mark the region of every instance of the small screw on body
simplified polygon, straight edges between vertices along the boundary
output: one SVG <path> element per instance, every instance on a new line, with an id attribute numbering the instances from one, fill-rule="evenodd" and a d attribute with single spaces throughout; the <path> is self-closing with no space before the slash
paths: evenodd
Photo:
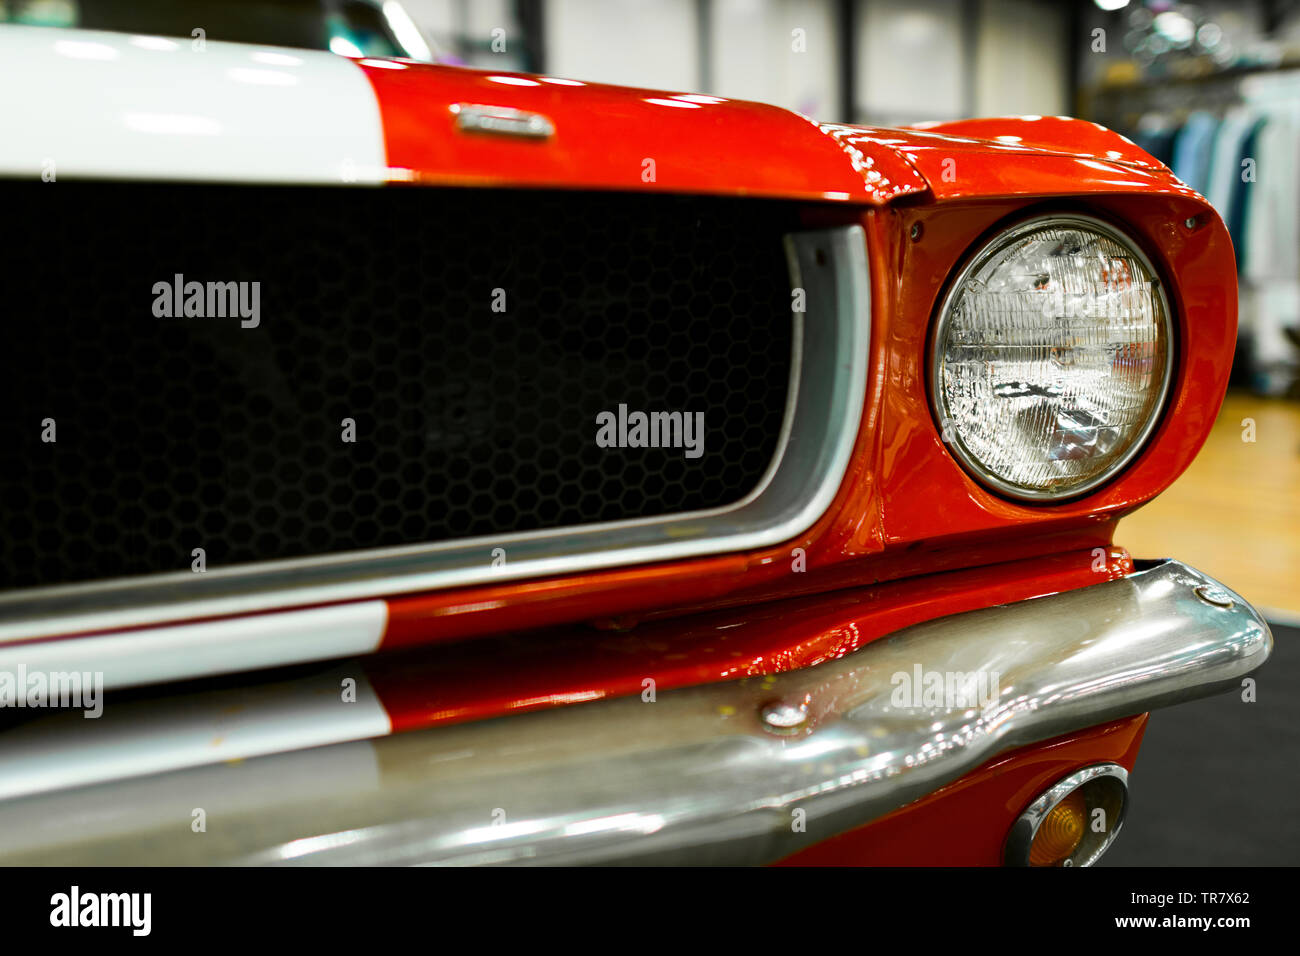
<path id="1" fill-rule="evenodd" d="M 796 731 L 807 719 L 807 713 L 804 708 L 783 702 L 773 702 L 763 706 L 760 712 L 761 719 L 769 731 L 777 733 L 790 733 Z"/>
<path id="2" fill-rule="evenodd" d="M 1195 595 L 1204 602 L 1213 606 L 1226 609 L 1234 607 L 1234 600 L 1226 590 L 1210 584 L 1203 584 L 1194 588 Z"/>

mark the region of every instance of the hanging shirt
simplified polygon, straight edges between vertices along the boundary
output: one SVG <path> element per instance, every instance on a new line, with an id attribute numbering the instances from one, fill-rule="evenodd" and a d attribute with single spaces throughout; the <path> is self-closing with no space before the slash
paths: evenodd
<path id="1" fill-rule="evenodd" d="M 1250 257 L 1246 226 L 1248 188 L 1255 182 L 1257 168 L 1258 142 L 1261 131 L 1268 119 L 1260 116 L 1255 118 L 1241 142 L 1236 159 L 1236 166 L 1239 172 L 1233 181 L 1231 194 L 1224 217 L 1236 253 L 1239 271 L 1245 271 Z"/>
<path id="2" fill-rule="evenodd" d="M 1212 114 L 1202 111 L 1198 111 L 1191 114 L 1174 141 L 1172 170 L 1179 180 L 1204 195 L 1208 188 L 1210 166 L 1215 134 L 1219 124 Z"/>
<path id="3" fill-rule="evenodd" d="M 1263 105 L 1267 120 L 1258 133 L 1254 152 L 1256 181 L 1243 185 L 1246 205 L 1245 242 L 1248 253 L 1242 275 L 1247 281 L 1249 300 L 1241 315 L 1241 328 L 1252 335 L 1256 387 L 1264 391 L 1279 391 L 1289 378 L 1278 372 L 1293 362 L 1294 350 L 1285 337 L 1285 328 L 1300 324 L 1300 180 L 1295 171 L 1295 157 L 1300 154 L 1300 102 L 1293 100 Z"/>
<path id="4" fill-rule="evenodd" d="M 1255 122 L 1254 113 L 1243 107 L 1230 110 L 1218 127 L 1213 139 L 1209 171 L 1205 196 L 1225 220 L 1229 217 L 1235 182 L 1240 180 L 1241 169 L 1239 162 L 1242 144 Z"/>

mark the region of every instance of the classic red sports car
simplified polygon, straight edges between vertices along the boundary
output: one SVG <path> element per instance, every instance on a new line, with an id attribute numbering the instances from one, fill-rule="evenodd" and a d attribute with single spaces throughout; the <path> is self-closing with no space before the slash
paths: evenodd
<path id="1" fill-rule="evenodd" d="M 776 107 L 698 95 L 194 38 L 14 27 L 0 28 L 0 168 L 9 235 L 23 238 L 5 261 L 8 400 L 0 406 L 0 585 L 0 863 L 773 863 L 1090 865 L 1120 832 L 1135 755 L 1151 709 L 1248 684 L 1272 647 L 1268 626 L 1238 595 L 1175 560 L 1136 561 L 1113 537 L 1118 520 L 1168 487 L 1205 441 L 1226 387 L 1236 329 L 1236 274 L 1225 226 L 1207 202 L 1124 137 L 1070 117 L 1028 116 L 895 129 L 826 125 Z"/>

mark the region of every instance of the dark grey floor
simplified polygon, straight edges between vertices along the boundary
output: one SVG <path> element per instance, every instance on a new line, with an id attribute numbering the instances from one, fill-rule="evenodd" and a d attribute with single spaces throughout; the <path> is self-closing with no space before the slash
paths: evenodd
<path id="1" fill-rule="evenodd" d="M 1226 694 L 1153 712 L 1131 780 L 1131 802 L 1123 831 L 1099 865 L 1132 866 L 1300 865 L 1300 629 L 1273 625 L 1275 644 L 1272 657 L 1257 675 L 1257 703 L 1243 704 L 1239 694 Z"/>

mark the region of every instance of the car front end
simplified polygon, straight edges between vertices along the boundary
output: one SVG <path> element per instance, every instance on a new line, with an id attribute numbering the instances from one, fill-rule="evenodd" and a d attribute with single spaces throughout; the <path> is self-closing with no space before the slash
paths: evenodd
<path id="1" fill-rule="evenodd" d="M 1272 649 L 1269 627 L 1240 595 L 1172 557 L 1129 554 L 1116 526 L 1179 477 L 1205 441 L 1227 386 L 1236 333 L 1236 271 L 1226 228 L 1209 203 L 1122 136 L 1069 117 L 1013 117 L 894 130 L 818 123 L 783 109 L 713 97 L 286 48 L 0 27 L 0 54 L 31 82 L 1 93 L 0 177 L 25 248 L 6 264 L 6 284 L 29 318 L 5 365 L 20 399 L 6 407 L 0 665 L 28 707 L 31 675 L 82 675 L 103 689 L 102 714 L 17 710 L 0 743 L 0 861 L 16 864 L 730 863 L 1079 866 L 1096 862 L 1119 833 L 1147 714 L 1183 700 L 1247 688 Z"/>

